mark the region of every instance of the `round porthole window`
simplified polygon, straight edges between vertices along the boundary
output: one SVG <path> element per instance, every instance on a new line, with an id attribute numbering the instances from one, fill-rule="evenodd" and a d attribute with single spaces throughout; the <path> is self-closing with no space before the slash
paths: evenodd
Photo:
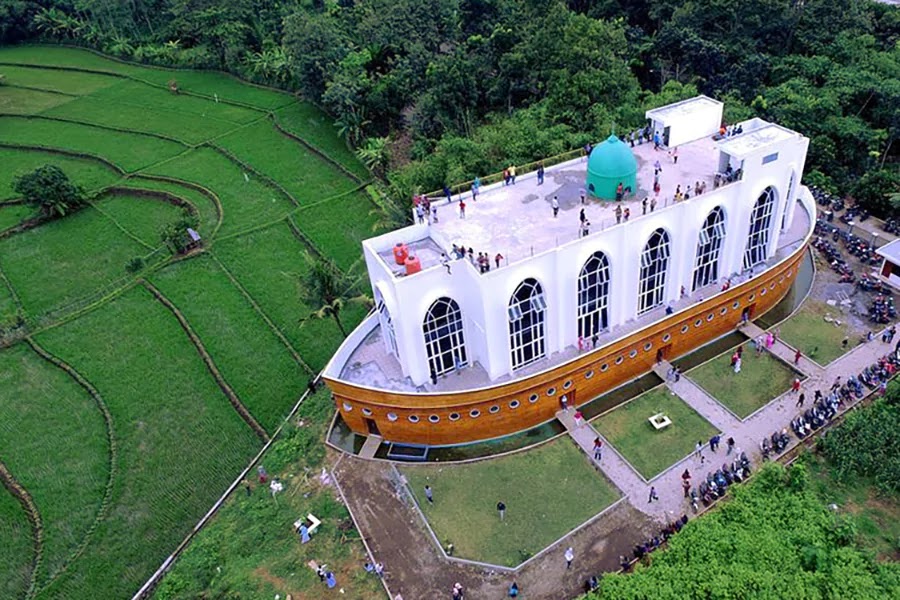
<path id="1" fill-rule="evenodd" d="M 671 340 L 671 335 L 670 333 L 666 333 L 662 338 L 662 342 L 665 343 Z"/>
<path id="2" fill-rule="evenodd" d="M 593 377 L 594 375 L 594 371 L 592 370 L 590 370 L 585 373 L 585 379 L 589 379 Z"/>
<path id="3" fill-rule="evenodd" d="M 474 409 L 470 411 L 470 417 L 473 418 L 478 418 L 480 415 L 481 414 L 479 410 L 478 409 Z"/>
<path id="4" fill-rule="evenodd" d="M 344 411 L 347 412 L 351 412 L 353 409 L 352 405 L 346 402 L 345 401 L 342 405 Z"/>
<path id="5" fill-rule="evenodd" d="M 415 415 L 409 415 L 408 418 L 409 422 L 414 423 L 418 423 L 419 421 L 419 417 Z"/>
<path id="6" fill-rule="evenodd" d="M 740 307 L 740 303 L 739 301 L 735 301 L 732 306 L 733 309 L 737 309 Z"/>
<path id="7" fill-rule="evenodd" d="M 762 288 L 759 292 L 759 293 L 761 296 L 766 294 L 768 290 L 766 289 L 768 288 Z"/>
<path id="8" fill-rule="evenodd" d="M 707 321 L 710 322 L 714 319 L 714 313 L 709 313 L 707 317 Z"/>
<path id="9" fill-rule="evenodd" d="M 622 356 L 620 356 L 616 358 L 615 363 L 616 365 L 620 365 L 624 361 L 624 357 Z"/>
<path id="10" fill-rule="evenodd" d="M 430 415 L 428 418 L 428 420 L 432 423 L 437 423 L 440 421 L 440 417 L 437 415 Z"/>
<path id="11" fill-rule="evenodd" d="M 540 397 L 536 394 L 532 394 L 529 398 L 529 402 L 532 403 L 532 404 L 537 402 L 539 398 Z"/>
<path id="12" fill-rule="evenodd" d="M 789 269 L 787 272 L 787 276 L 788 278 L 792 277 L 793 273 L 792 269 Z"/>
<path id="13" fill-rule="evenodd" d="M 500 411 L 500 407 L 498 405 L 494 405 L 489 408 L 489 411 L 491 414 L 495 414 L 499 412 Z"/>
<path id="14" fill-rule="evenodd" d="M 398 420 L 398 416 L 394 413 L 387 413 L 386 418 L 391 422 L 395 422 Z"/>
<path id="15" fill-rule="evenodd" d="M 450 413 L 448 417 L 450 421 L 457 421 L 460 419 L 460 415 L 461 414 L 453 412 L 455 413 Z"/>
<path id="16" fill-rule="evenodd" d="M 600 368 L 601 372 L 604 372 L 608 370 L 609 369 L 609 365 L 607 364 L 602 364 Z"/>
<path id="17" fill-rule="evenodd" d="M 781 276 L 779 279 L 778 283 L 780 284 L 784 282 L 784 276 Z"/>
<path id="18" fill-rule="evenodd" d="M 514 400 L 509 403 L 509 406 L 511 409 L 515 409 L 519 407 L 520 406 L 520 402 L 518 400 Z"/>
<path id="19" fill-rule="evenodd" d="M 371 410 L 367 408 L 363 408 L 362 411 L 363 415 L 368 416 L 372 416 L 372 412 Z"/>
<path id="20" fill-rule="evenodd" d="M 683 325 L 685 326 L 682 326 L 681 330 L 680 330 L 682 334 L 683 334 L 687 333 L 689 329 L 688 325 Z"/>
<path id="21" fill-rule="evenodd" d="M 574 383 L 570 380 L 564 381 L 563 388 L 567 390 L 571 388 L 573 384 Z"/>
<path id="22" fill-rule="evenodd" d="M 638 352 L 636 349 L 630 350 L 629 357 L 633 359 L 634 358 L 637 356 Z"/>
<path id="23" fill-rule="evenodd" d="M 751 294 L 748 298 L 748 302 L 752 302 L 755 300 L 756 296 L 755 294 Z"/>
<path id="24" fill-rule="evenodd" d="M 701 326 L 703 321 L 699 318 L 695 321 L 694 326 L 697 327 Z"/>
<path id="25" fill-rule="evenodd" d="M 553 396 L 555 395 L 557 390 L 556 389 L 555 387 L 551 387 L 546 392 L 548 396 Z"/>
<path id="26" fill-rule="evenodd" d="M 720 314 L 723 315 L 727 314 L 727 307 L 722 307 L 720 310 Z"/>
<path id="27" fill-rule="evenodd" d="M 776 285 L 773 281 L 768 288 L 774 290 L 776 286 Z"/>
<path id="28" fill-rule="evenodd" d="M 644 346 L 644 351 L 649 351 L 651 350 L 653 345 L 651 342 L 647 342 Z"/>

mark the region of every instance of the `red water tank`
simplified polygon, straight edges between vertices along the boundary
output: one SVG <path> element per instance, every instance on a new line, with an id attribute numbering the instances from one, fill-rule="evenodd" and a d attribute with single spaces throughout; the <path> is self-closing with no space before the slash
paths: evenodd
<path id="1" fill-rule="evenodd" d="M 403 242 L 397 243 L 393 249 L 393 252 L 396 264 L 403 265 L 409 255 L 408 247 Z"/>
<path id="2" fill-rule="evenodd" d="M 420 261 L 417 257 L 413 256 L 408 256 L 405 261 L 406 275 L 411 275 L 420 271 L 421 271 L 421 265 Z"/>

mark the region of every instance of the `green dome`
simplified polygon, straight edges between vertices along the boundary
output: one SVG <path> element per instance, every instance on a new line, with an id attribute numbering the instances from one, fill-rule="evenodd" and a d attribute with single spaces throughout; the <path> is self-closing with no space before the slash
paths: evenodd
<path id="1" fill-rule="evenodd" d="M 607 140 L 593 149 L 588 159 L 587 176 L 586 182 L 588 191 L 594 196 L 604 199 L 614 199 L 617 186 L 621 182 L 624 188 L 631 188 L 632 193 L 637 193 L 636 187 L 637 161 L 629 146 L 621 141 L 618 137 L 611 135 Z"/>

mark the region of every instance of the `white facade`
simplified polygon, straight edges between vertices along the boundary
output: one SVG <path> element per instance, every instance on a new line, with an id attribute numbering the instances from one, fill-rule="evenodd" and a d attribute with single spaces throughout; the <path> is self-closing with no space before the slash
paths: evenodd
<path id="1" fill-rule="evenodd" d="M 744 263 L 754 206 L 769 186 L 774 191 L 774 205 L 766 242 L 765 258 L 771 258 L 778 246 L 780 231 L 789 229 L 809 139 L 784 129 L 753 119 L 744 134 L 718 143 L 719 157 L 711 157 L 710 172 L 715 172 L 723 160 L 743 167 L 742 179 L 611 227 L 565 243 L 483 274 L 466 259 L 450 260 L 449 269 L 438 262 L 410 276 L 397 276 L 397 267 L 385 258 L 396 243 L 429 239 L 450 254 L 450 243 L 428 224 L 412 226 L 364 241 L 363 248 L 374 297 L 384 305 L 382 329 L 389 313 L 394 336 L 384 335 L 386 350 L 397 357 L 404 376 L 417 386 L 428 382 L 432 375 L 423 327 L 429 308 L 441 298 L 451 298 L 460 308 L 465 350 L 464 364 L 479 363 L 492 381 L 501 376 L 514 376 L 510 329 L 510 300 L 517 288 L 530 277 L 540 283 L 544 301 L 531 306 L 546 307 L 543 318 L 545 357 L 579 345 L 578 316 L 578 280 L 583 266 L 595 252 L 603 252 L 609 264 L 608 327 L 613 328 L 637 318 L 642 250 L 657 228 L 666 232 L 670 244 L 663 294 L 664 304 L 679 299 L 682 287 L 691 292 L 700 231 L 711 212 L 718 208 L 724 213 L 724 238 L 720 242 L 716 276 L 720 283 L 730 276 L 744 272 Z M 710 109 L 721 117 L 721 104 Z"/>

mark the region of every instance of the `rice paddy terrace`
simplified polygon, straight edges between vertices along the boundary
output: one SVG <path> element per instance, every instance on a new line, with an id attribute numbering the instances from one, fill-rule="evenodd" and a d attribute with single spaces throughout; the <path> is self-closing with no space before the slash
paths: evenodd
<path id="1" fill-rule="evenodd" d="M 0 598 L 125 598 L 134 593 L 184 537 L 273 432 L 342 339 L 333 322 L 302 318 L 318 307 L 304 306 L 299 291 L 308 253 L 331 257 L 345 273 L 364 273 L 358 242 L 369 234 L 376 217 L 365 185 L 370 176 L 336 133 L 328 116 L 288 94 L 246 84 L 223 74 L 155 69 L 114 61 L 87 51 L 55 47 L 0 47 L 0 297 L 0 473 L 6 484 L 0 495 Z M 18 226 L 33 214 L 12 189 L 13 178 L 45 164 L 55 164 L 93 195 L 89 206 L 68 217 L 30 228 Z M 204 242 L 204 252 L 175 258 L 162 245 L 159 230 L 190 213 Z M 348 307 L 347 325 L 355 326 L 365 309 Z M 141 269 L 125 269 L 138 258 Z M 168 89 L 174 79 L 180 93 Z"/>

